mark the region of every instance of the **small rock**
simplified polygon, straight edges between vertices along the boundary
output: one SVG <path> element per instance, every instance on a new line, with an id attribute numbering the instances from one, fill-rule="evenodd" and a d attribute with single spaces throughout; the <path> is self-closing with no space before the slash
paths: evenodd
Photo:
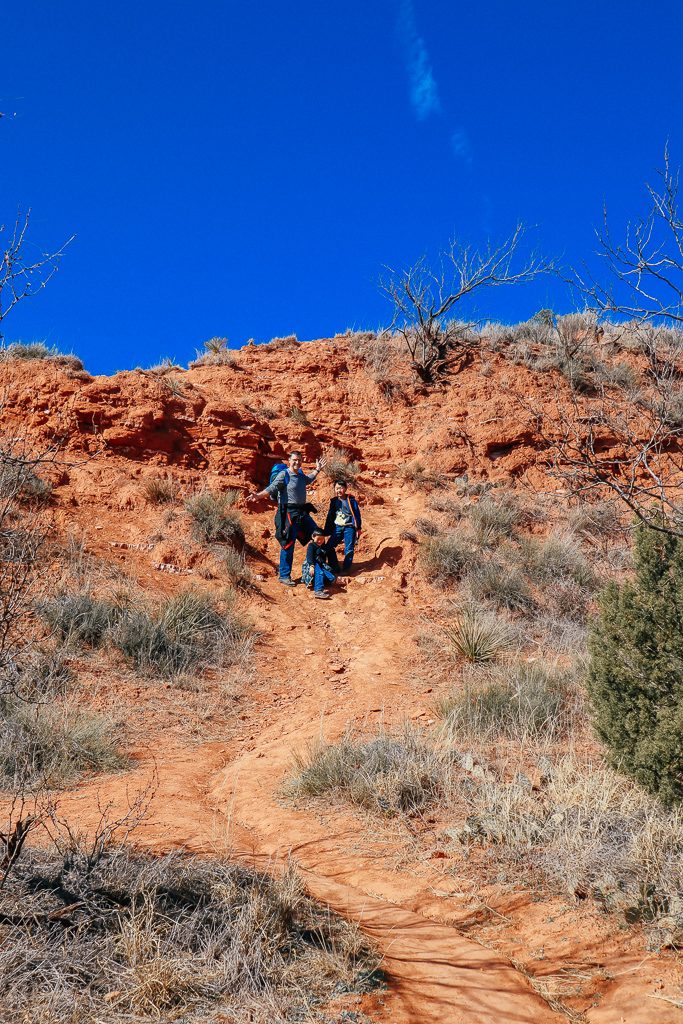
<path id="1" fill-rule="evenodd" d="M 304 650 L 304 655 L 307 656 L 313 655 L 314 653 L 313 649 L 308 648 Z"/>
<path id="2" fill-rule="evenodd" d="M 533 789 L 533 785 L 531 779 L 524 773 L 520 771 L 516 773 L 514 780 L 514 784 L 524 790 L 529 791 Z"/>
<path id="3" fill-rule="evenodd" d="M 329 662 L 328 664 L 331 671 L 335 673 L 341 673 L 345 671 L 346 666 L 342 663 Z"/>

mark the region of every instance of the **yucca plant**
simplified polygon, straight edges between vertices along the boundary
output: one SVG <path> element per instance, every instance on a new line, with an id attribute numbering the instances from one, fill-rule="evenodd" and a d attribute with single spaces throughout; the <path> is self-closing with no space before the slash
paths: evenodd
<path id="1" fill-rule="evenodd" d="M 465 660 L 471 663 L 483 663 L 493 661 L 514 648 L 516 643 L 516 633 L 509 623 L 486 611 L 474 606 L 468 606 L 461 611 L 452 625 L 445 627 L 444 632 L 448 641 L 459 655 Z"/>
<path id="2" fill-rule="evenodd" d="M 213 337 L 204 342 L 204 348 L 208 353 L 217 354 L 228 348 L 228 339 L 223 337 Z"/>

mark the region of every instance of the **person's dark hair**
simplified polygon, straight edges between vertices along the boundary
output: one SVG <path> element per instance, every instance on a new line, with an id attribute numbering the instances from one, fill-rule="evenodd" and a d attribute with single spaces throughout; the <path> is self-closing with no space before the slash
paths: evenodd
<path id="1" fill-rule="evenodd" d="M 346 480 L 342 479 L 336 479 L 334 482 L 333 486 L 341 486 L 347 488 L 348 484 Z"/>
<path id="2" fill-rule="evenodd" d="M 325 535 L 323 531 L 318 529 L 316 529 L 312 531 L 311 537 L 314 538 L 318 536 L 320 536 L 324 537 Z"/>
<path id="3" fill-rule="evenodd" d="M 290 452 L 288 457 L 290 459 L 295 456 L 299 456 L 299 459 L 303 460 L 303 453 L 297 450 L 293 450 L 295 451 Z"/>

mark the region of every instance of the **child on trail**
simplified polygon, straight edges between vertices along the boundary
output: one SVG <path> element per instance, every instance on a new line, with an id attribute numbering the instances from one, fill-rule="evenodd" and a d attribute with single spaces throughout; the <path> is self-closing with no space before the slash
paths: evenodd
<path id="1" fill-rule="evenodd" d="M 302 454 L 297 450 L 290 454 L 287 468 L 279 472 L 268 486 L 262 490 L 248 495 L 247 502 L 252 502 L 261 497 L 268 496 L 278 501 L 278 509 L 275 516 L 275 534 L 281 546 L 279 565 L 279 581 L 286 586 L 296 586 L 295 581 L 291 578 L 295 542 L 305 545 L 318 528 L 310 513 L 316 509 L 306 500 L 306 486 L 315 480 L 325 464 L 324 458 L 317 459 L 315 471 L 307 475 L 302 468 Z"/>
<path id="2" fill-rule="evenodd" d="M 302 568 L 302 578 L 307 587 L 313 586 L 315 599 L 330 599 L 330 594 L 324 588 L 325 582 L 334 583 L 336 578 L 329 565 L 329 553 L 323 532 L 318 529 L 314 529 L 312 536 Z"/>
<path id="3" fill-rule="evenodd" d="M 348 494 L 346 480 L 337 480 L 334 484 L 334 497 L 331 498 L 325 526 L 325 533 L 329 535 L 329 539 L 327 543 L 330 565 L 333 571 L 338 574 L 340 570 L 338 557 L 335 549 L 340 544 L 344 543 L 344 558 L 341 572 L 348 573 L 352 565 L 357 540 L 360 536 L 362 524 L 360 509 L 356 498 Z"/>

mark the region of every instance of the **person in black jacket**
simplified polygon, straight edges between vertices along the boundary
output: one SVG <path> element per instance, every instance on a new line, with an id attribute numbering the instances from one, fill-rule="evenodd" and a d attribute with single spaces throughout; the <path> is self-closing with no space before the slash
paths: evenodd
<path id="1" fill-rule="evenodd" d="M 329 554 L 323 532 L 317 529 L 312 532 L 312 538 L 307 550 L 306 557 L 302 567 L 302 578 L 307 587 L 313 586 L 315 599 L 329 599 L 330 595 L 324 588 L 326 582 L 334 584 L 336 577 L 329 566 Z"/>
<path id="2" fill-rule="evenodd" d="M 356 544 L 361 532 L 362 523 L 360 509 L 356 498 L 348 494 L 346 480 L 337 480 L 334 484 L 334 495 L 331 499 L 324 530 L 329 538 L 327 543 L 330 565 L 333 571 L 338 574 L 340 570 L 339 562 L 336 551 L 337 545 L 344 544 L 344 559 L 341 569 L 342 573 L 348 573 L 352 565 Z"/>

